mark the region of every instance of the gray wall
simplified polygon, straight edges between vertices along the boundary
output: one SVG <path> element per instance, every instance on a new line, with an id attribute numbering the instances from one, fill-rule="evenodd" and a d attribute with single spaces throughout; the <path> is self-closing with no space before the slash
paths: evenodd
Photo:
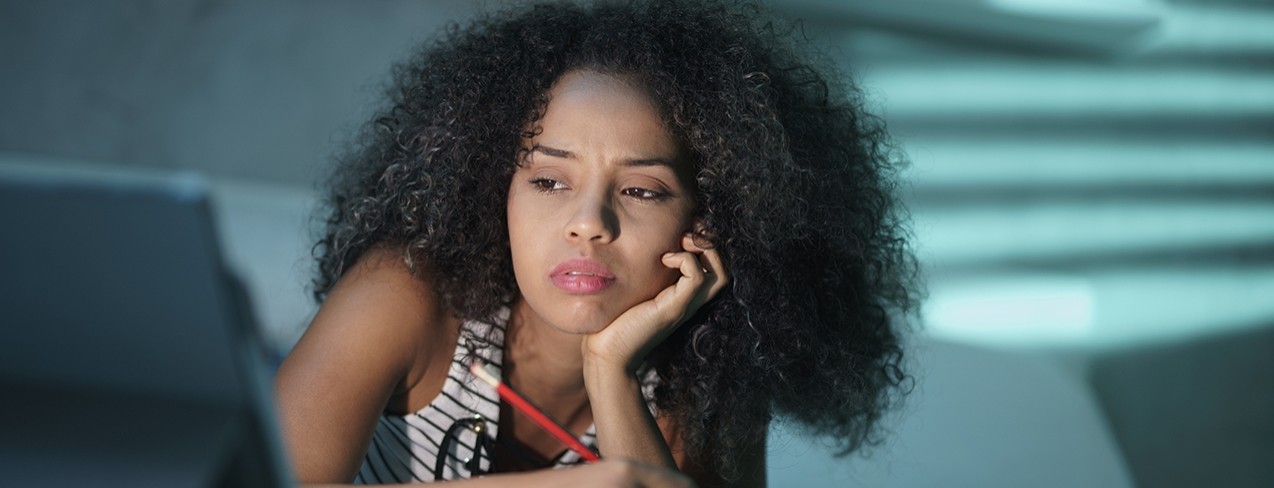
<path id="1" fill-rule="evenodd" d="M 235 0 L 179 1 L 54 1 L 48 2 L 7 1 L 0 5 L 0 114 L 0 150 L 61 156 L 91 161 L 161 168 L 197 170 L 216 175 L 309 186 L 322 177 L 330 154 L 365 117 L 391 65 L 448 20 L 466 14 L 472 3 L 460 1 L 298 2 Z"/>

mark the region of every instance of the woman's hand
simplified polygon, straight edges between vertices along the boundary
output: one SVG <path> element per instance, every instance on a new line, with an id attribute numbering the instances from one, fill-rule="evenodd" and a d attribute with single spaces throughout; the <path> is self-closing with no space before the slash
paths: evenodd
<path id="1" fill-rule="evenodd" d="M 609 459 L 603 461 L 559 471 L 567 471 L 566 476 L 569 480 L 560 480 L 565 482 L 557 486 L 584 486 L 641 488 L 691 488 L 695 486 L 693 480 L 676 470 L 661 468 L 644 463 L 627 459 Z"/>
<path id="2" fill-rule="evenodd" d="M 718 250 L 701 248 L 695 243 L 691 234 L 687 233 L 682 240 L 683 252 L 669 252 L 662 256 L 662 265 L 679 271 L 681 275 L 675 282 L 651 299 L 633 306 L 602 330 L 586 337 L 582 345 L 585 363 L 594 368 L 611 369 L 620 368 L 628 374 L 634 373 L 649 351 L 659 344 L 681 324 L 721 291 L 730 280 Z"/>
<path id="3" fill-rule="evenodd" d="M 679 272 L 678 279 L 651 299 L 631 307 L 600 332 L 586 336 L 582 342 L 585 386 L 588 392 L 597 433 L 599 451 L 605 457 L 621 457 L 641 461 L 657 467 L 675 470 L 681 463 L 672 452 L 684 453 L 679 438 L 661 429 L 648 407 L 635 373 L 647 353 L 724 288 L 729 279 L 719 252 L 714 249 L 703 249 L 695 244 L 691 235 L 687 234 L 682 240 L 683 252 L 671 252 L 662 256 L 662 264 Z"/>
<path id="4" fill-rule="evenodd" d="M 696 486 L 693 480 L 676 470 L 661 468 L 637 461 L 615 458 L 563 469 L 546 469 L 528 472 L 493 475 L 445 482 L 440 485 L 470 488 L 502 487 L 506 486 L 543 487 L 581 486 L 611 488 L 692 488 Z M 324 488 L 351 487 L 356 485 L 314 484 L 302 483 L 303 488 Z"/>

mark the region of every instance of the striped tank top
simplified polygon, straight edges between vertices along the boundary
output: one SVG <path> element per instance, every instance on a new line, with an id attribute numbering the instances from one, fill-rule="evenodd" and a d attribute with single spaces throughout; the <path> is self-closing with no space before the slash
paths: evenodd
<path id="1" fill-rule="evenodd" d="M 431 403 L 417 412 L 405 415 L 385 414 L 379 419 L 362 465 L 355 478 L 356 483 L 369 484 L 408 483 L 469 478 L 474 475 L 489 472 L 491 465 L 490 450 L 479 445 L 496 439 L 498 435 L 500 400 L 496 389 L 474 376 L 468 366 L 472 358 L 481 358 L 498 370 L 502 370 L 504 329 L 508 316 L 507 308 L 498 315 L 498 326 L 473 320 L 464 321 L 447 377 L 440 393 Z M 577 453 L 566 448 L 554 462 L 554 467 L 567 467 L 584 462 Z M 596 451 L 597 443 L 594 424 L 579 439 L 586 446 Z M 654 380 L 653 374 L 646 374 L 643 391 L 648 403 L 652 403 Z"/>

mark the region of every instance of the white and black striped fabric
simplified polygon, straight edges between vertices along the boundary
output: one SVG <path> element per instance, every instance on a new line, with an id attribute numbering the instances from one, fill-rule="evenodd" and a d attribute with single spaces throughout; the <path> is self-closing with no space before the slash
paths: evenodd
<path id="1" fill-rule="evenodd" d="M 508 313 L 506 309 L 499 318 L 499 326 L 475 321 L 464 322 L 448 375 L 441 392 L 429 405 L 410 415 L 383 415 L 380 419 L 363 463 L 355 479 L 355 483 L 374 484 L 423 482 L 468 478 L 472 475 L 466 465 L 474 456 L 478 435 L 487 435 L 494 439 L 498 434 L 500 400 L 494 388 L 473 376 L 467 365 L 476 356 L 502 371 L 503 335 Z M 434 472 L 439 450 L 448 429 L 460 419 L 482 419 L 486 433 L 479 434 L 468 428 L 458 429 L 459 435 L 450 443 L 440 474 Z M 584 461 L 574 451 L 566 450 L 554 463 L 558 467 L 575 465 Z M 595 450 L 597 444 L 594 425 L 580 439 L 583 444 Z M 491 462 L 485 451 L 478 450 L 480 473 L 489 471 Z"/>

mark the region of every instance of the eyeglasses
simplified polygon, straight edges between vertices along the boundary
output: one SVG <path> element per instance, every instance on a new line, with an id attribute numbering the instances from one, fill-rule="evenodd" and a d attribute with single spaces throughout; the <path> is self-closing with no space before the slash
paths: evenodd
<path id="1" fill-rule="evenodd" d="M 477 415 L 470 417 L 458 419 L 447 429 L 440 444 L 433 471 L 435 481 L 442 481 L 445 467 L 449 458 L 459 459 L 450 452 L 456 444 L 461 444 L 460 436 L 467 430 L 473 432 L 476 437 L 471 457 L 462 460 L 462 465 L 470 477 L 502 471 L 525 469 L 538 469 L 552 466 L 556 460 L 547 460 L 536 454 L 531 453 L 527 448 L 516 442 L 491 436 L 485 419 Z M 503 463 L 516 462 L 514 465 L 497 465 L 496 450 L 498 446 L 502 453 L 510 454 L 499 459 Z M 488 469 L 483 470 L 480 463 L 483 458 L 489 459 Z"/>
<path id="2" fill-rule="evenodd" d="M 435 481 L 442 481 L 445 465 L 449 454 L 454 444 L 460 442 L 459 437 L 463 430 L 467 429 L 475 433 L 476 439 L 471 458 L 463 459 L 463 464 L 470 476 L 476 476 L 488 473 L 481 469 L 481 459 L 485 457 L 490 460 L 489 467 L 494 468 L 493 439 L 487 434 L 486 421 L 481 417 L 476 415 L 473 417 L 457 419 L 446 431 L 440 444 L 434 467 Z"/>

